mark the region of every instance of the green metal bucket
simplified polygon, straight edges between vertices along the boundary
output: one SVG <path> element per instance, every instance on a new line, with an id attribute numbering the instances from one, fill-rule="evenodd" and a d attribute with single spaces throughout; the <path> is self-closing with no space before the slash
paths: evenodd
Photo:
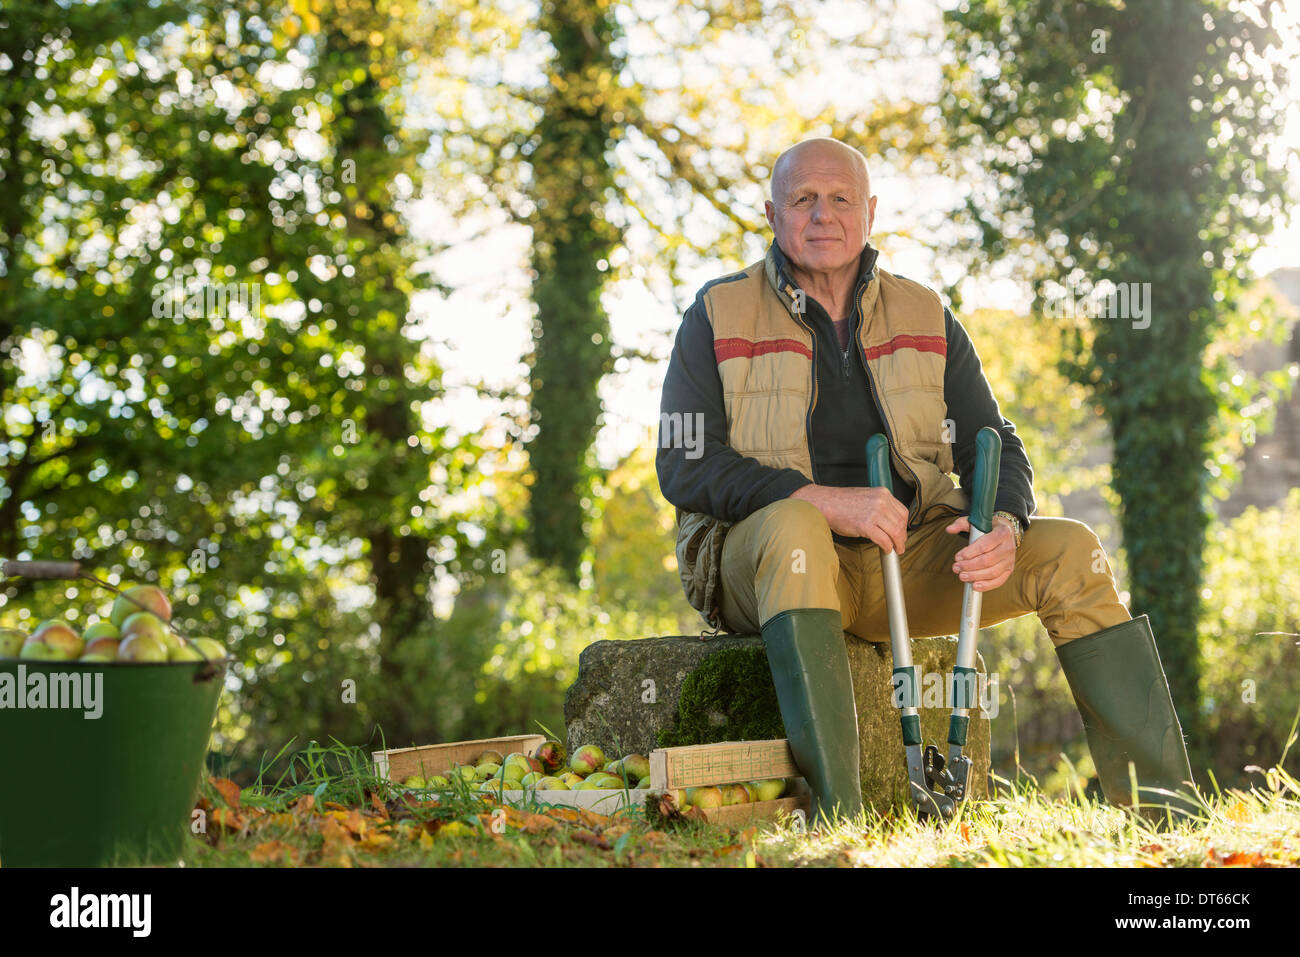
<path id="1" fill-rule="evenodd" d="M 226 662 L 114 663 L 0 660 L 0 867 L 97 866 L 176 863 L 188 833 L 226 667 Z M 42 683 L 46 690 L 43 701 L 35 696 Z M 14 696 L 21 691 L 23 708 Z"/>

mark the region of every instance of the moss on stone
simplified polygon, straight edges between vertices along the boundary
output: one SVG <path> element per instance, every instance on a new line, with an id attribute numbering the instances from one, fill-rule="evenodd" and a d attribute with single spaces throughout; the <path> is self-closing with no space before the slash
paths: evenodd
<path id="1" fill-rule="evenodd" d="M 675 727 L 660 731 L 657 737 L 660 748 L 727 741 L 780 739 L 786 736 L 766 653 L 762 647 L 722 649 L 706 659 L 683 680 L 678 706 L 678 718 Z"/>

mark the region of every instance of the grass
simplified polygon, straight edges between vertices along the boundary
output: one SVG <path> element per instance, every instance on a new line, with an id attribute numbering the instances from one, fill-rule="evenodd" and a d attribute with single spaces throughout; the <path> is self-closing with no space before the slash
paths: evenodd
<path id="1" fill-rule="evenodd" d="M 407 793 L 376 776 L 364 751 L 338 744 L 325 748 L 314 743 L 286 759 L 288 746 L 262 769 L 255 783 L 242 791 L 229 781 L 209 779 L 199 804 L 205 811 L 205 832 L 194 836 L 185 850 L 185 866 L 235 866 L 734 867 L 1141 867 L 1300 866 L 1300 782 L 1283 769 L 1286 753 L 1247 790 L 1221 791 L 1215 783 L 1199 818 L 1157 828 L 1137 815 L 1081 794 L 1053 797 L 1032 782 L 997 779 L 993 798 L 963 805 L 954 819 L 938 826 L 918 821 L 913 813 L 867 811 L 855 819 L 807 831 L 789 816 L 739 829 L 686 820 L 666 830 L 653 827 L 639 810 L 607 815 L 578 810 L 548 808 L 534 801 L 509 809 L 463 785 L 436 803 L 420 792 Z M 1297 740 L 1294 723 L 1286 750 Z"/>

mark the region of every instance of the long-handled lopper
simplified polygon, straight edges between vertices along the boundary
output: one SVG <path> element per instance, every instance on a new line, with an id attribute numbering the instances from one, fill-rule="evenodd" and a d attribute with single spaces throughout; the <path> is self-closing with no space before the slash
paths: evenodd
<path id="1" fill-rule="evenodd" d="M 934 745 L 924 747 L 920 724 L 920 672 L 913 662 L 898 554 L 882 551 L 881 558 L 890 627 L 895 705 L 900 706 L 903 741 L 911 795 L 919 817 L 950 818 L 967 791 L 971 762 L 963 753 L 967 738 L 970 712 L 977 700 L 975 658 L 983 595 L 966 582 L 964 590 L 957 653 L 952 678 L 952 709 L 948 734 L 948 756 L 946 761 Z M 999 476 L 1001 441 L 998 431 L 985 427 L 976 435 L 976 459 L 972 486 L 969 541 L 973 543 L 990 531 Z M 888 441 L 882 433 L 869 439 L 866 449 L 870 485 L 892 491 Z"/>

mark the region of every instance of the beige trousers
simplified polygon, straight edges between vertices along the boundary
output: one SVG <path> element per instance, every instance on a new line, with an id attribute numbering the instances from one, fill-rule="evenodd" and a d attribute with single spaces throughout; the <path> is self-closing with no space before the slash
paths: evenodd
<path id="1" fill-rule="evenodd" d="M 801 499 L 783 499 L 764 507 L 728 530 L 722 553 L 720 610 L 728 627 L 735 632 L 758 633 L 762 624 L 781 611 L 802 608 L 839 608 L 845 631 L 869 641 L 889 641 L 889 628 L 879 547 L 873 543 L 855 546 L 835 543 L 826 520 L 815 506 Z M 1014 572 L 1000 587 L 983 593 L 981 623 L 983 627 L 1035 612 L 1056 646 L 1130 619 L 1131 615 L 1119 599 L 1110 566 L 1097 535 L 1084 523 L 1064 518 L 1034 517 L 1018 548 Z M 900 562 L 910 635 L 917 638 L 957 634 L 964 586 L 952 569 L 956 553 L 968 544 L 968 536 L 944 531 L 956 516 L 946 512 L 909 532 Z"/>

